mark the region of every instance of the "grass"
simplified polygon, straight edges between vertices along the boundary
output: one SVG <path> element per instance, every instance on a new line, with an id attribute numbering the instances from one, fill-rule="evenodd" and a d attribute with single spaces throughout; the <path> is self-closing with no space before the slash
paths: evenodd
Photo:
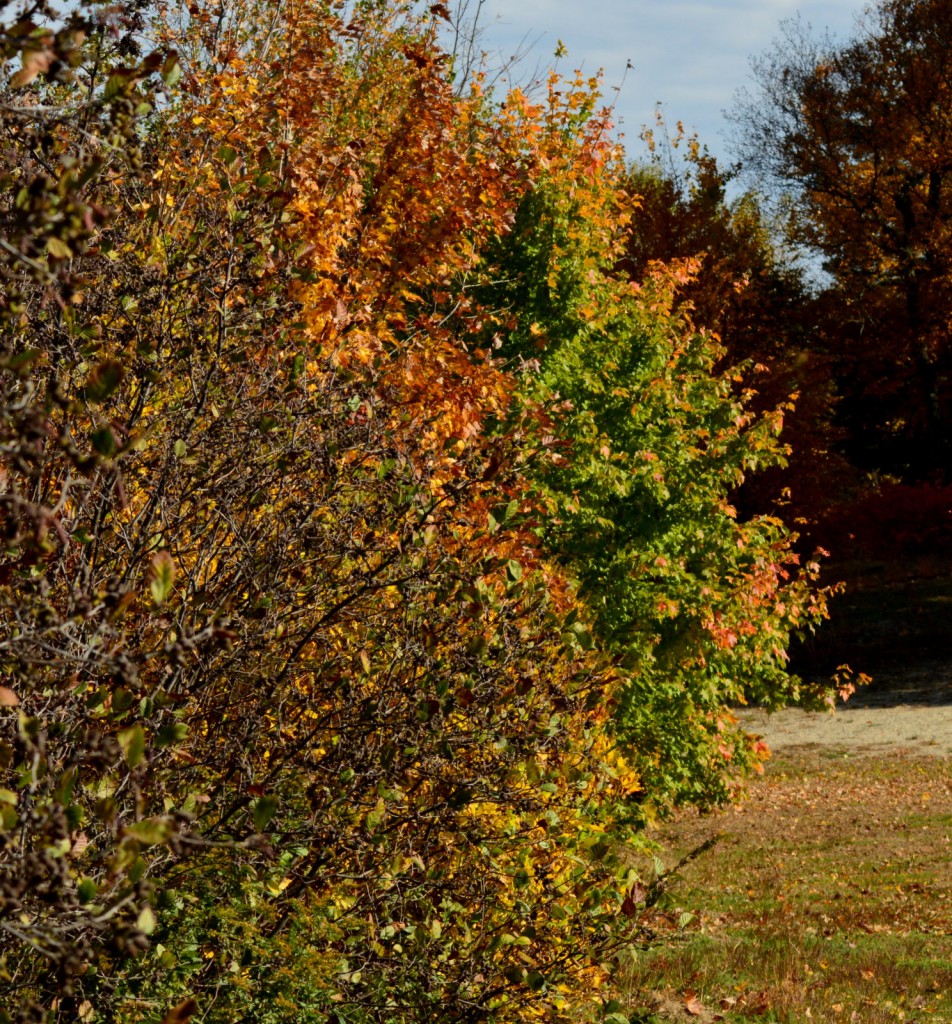
<path id="1" fill-rule="evenodd" d="M 742 805 L 708 816 L 684 814 L 661 830 L 672 861 L 716 833 L 724 834 L 717 846 L 687 866 L 667 896 L 668 905 L 650 922 L 660 934 L 658 944 L 634 955 L 623 971 L 627 1014 L 636 1022 L 695 1021 L 880 1024 L 952 1024 L 952 761 L 891 755 L 879 758 L 804 748 L 776 760 Z M 696 916 L 682 931 L 676 925 L 685 912 Z"/>

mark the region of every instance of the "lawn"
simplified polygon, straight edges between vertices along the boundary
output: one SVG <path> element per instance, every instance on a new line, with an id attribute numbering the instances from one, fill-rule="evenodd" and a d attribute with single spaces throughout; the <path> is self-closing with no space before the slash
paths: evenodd
<path id="1" fill-rule="evenodd" d="M 805 746 L 779 755 L 740 805 L 707 816 L 687 812 L 658 830 L 671 863 L 715 834 L 722 837 L 713 848 L 685 866 L 647 922 L 656 932 L 656 939 L 623 966 L 624 1011 L 636 1024 L 672 1021 L 850 1022 L 854 1024 L 952 1024 L 952 760 Z"/>

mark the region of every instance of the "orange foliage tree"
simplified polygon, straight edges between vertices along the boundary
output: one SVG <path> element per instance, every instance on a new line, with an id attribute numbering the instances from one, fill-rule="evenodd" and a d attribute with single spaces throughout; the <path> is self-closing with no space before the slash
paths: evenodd
<path id="1" fill-rule="evenodd" d="M 74 270 L 90 284 L 66 316 L 51 316 L 36 296 L 18 341 L 52 335 L 10 383 L 10 397 L 40 426 L 33 465 L 7 467 L 12 494 L 33 493 L 48 528 L 13 536 L 7 593 L 36 592 L 37 612 L 7 603 L 6 763 L 4 876 L 6 883 L 8 1001 L 51 1020 L 186 1017 L 196 1011 L 371 1020 L 439 1011 L 446 1019 L 560 1017 L 599 988 L 604 958 L 629 930 L 624 872 L 602 851 L 603 809 L 639 784 L 605 733 L 607 670 L 561 625 L 572 595 L 523 524 L 533 502 L 519 471 L 525 418 L 502 371 L 450 329 L 442 290 L 457 294 L 454 324 L 468 317 L 464 283 L 487 236 L 505 229 L 510 141 L 470 103 L 456 104 L 429 49 L 430 26 L 363 12 L 345 23 L 332 8 L 290 4 L 267 51 L 252 56 L 239 22 L 225 24 L 199 5 L 165 42 L 181 49 L 182 94 L 150 124 L 142 169 L 127 167 L 99 186 L 115 212 Z"/>
<path id="2" fill-rule="evenodd" d="M 915 480 L 945 474 L 950 463 L 950 432 L 949 269 L 950 239 L 949 94 L 952 83 L 949 49 L 952 21 L 948 5 L 932 0 L 882 0 L 870 7 L 865 25 L 855 39 L 841 45 L 814 39 L 798 24 L 791 25 L 786 38 L 756 65 L 759 89 L 742 104 L 736 115 L 745 160 L 751 170 L 792 200 L 791 228 L 796 238 L 821 255 L 836 285 L 838 377 L 844 396 L 842 415 L 850 431 L 850 454 L 859 465 Z"/>

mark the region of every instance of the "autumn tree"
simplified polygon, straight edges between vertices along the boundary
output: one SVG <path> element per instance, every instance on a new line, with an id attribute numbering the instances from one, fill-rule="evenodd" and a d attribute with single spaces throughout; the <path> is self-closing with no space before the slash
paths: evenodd
<path id="1" fill-rule="evenodd" d="M 729 187 L 737 184 L 737 169 L 724 170 L 697 140 L 678 129 L 670 139 L 662 119 L 646 137 L 649 159 L 632 165 L 623 185 L 637 211 L 626 227 L 620 268 L 636 283 L 645 279 L 654 263 L 689 259 L 697 261 L 698 271 L 678 286 L 677 303 L 694 325 L 715 337 L 723 348 L 718 364 L 735 375 L 736 391 L 761 415 L 780 409 L 783 414 L 782 442 L 787 451 L 780 465 L 748 477 L 737 498 L 744 510 L 764 512 L 781 510 L 787 522 L 801 530 L 858 477 L 839 450 L 844 433 L 835 420 L 838 397 L 834 358 L 822 327 L 824 306 L 783 239 L 763 197 L 750 190 L 730 198 Z"/>
<path id="2" fill-rule="evenodd" d="M 246 47 L 254 25 L 197 3 L 161 33 L 183 53 L 182 91 L 141 129 L 141 159 L 85 181 L 84 200 L 111 210 L 74 245 L 70 304 L 47 301 L 45 280 L 25 283 L 4 372 L 8 527 L 3 580 L 2 1012 L 9 1020 L 186 1019 L 199 1010 L 222 1019 L 328 1020 L 455 1019 L 559 1019 L 593 999 L 608 974 L 602 962 L 637 925 L 627 873 L 603 844 L 612 809 L 641 784 L 605 731 L 613 674 L 586 645 L 566 578 L 546 561 L 527 523 L 538 512 L 520 469 L 531 417 L 488 352 L 469 353 L 464 330 L 481 316 L 461 287 L 487 237 L 505 231 L 513 197 L 528 177 L 505 129 L 453 98 L 427 22 L 408 22 L 403 11 L 359 11 L 346 21 L 323 5 L 287 5 L 268 53 Z"/>
<path id="3" fill-rule="evenodd" d="M 673 307 L 673 292 L 690 268 L 659 269 L 641 290 L 615 271 L 619 225 L 631 214 L 591 82 L 553 90 L 541 106 L 515 93 L 500 110 L 482 89 L 457 97 L 436 40 L 442 5 L 202 2 L 155 7 L 153 22 L 133 27 L 157 46 L 143 57 L 109 49 L 122 5 L 75 47 L 75 76 L 47 85 L 82 97 L 52 134 L 58 165 L 17 134 L 21 120 L 44 141 L 46 104 L 24 103 L 29 82 L 9 67 L 7 109 L 15 107 L 6 213 L 15 221 L 21 184 L 54 211 L 63 197 L 90 216 L 23 224 L 4 274 L 20 291 L 4 342 L 2 484 L 5 536 L 0 573 L 0 1021 L 184 1022 L 189 1019 L 369 1024 L 424 1020 L 517 1022 L 611 1015 L 612 962 L 640 937 L 647 884 L 617 853 L 657 807 L 725 799 L 739 768 L 758 764 L 765 752 L 731 720 L 732 699 L 782 703 L 802 690 L 783 670 L 786 639 L 822 614 L 824 602 L 796 572 L 787 532 L 773 520 L 736 524 L 727 494 L 743 474 L 777 457 L 773 420 L 751 418 L 714 365 L 716 346 Z M 128 154 L 104 130 L 123 111 Z M 83 121 L 91 83 L 99 135 Z M 48 41 L 42 23 L 11 35 Z"/>
<path id="4" fill-rule="evenodd" d="M 80 696 L 62 697 L 81 684 L 84 670 L 111 678 L 119 691 L 133 669 L 111 624 L 124 595 L 120 578 L 90 577 L 70 558 L 70 508 L 121 488 L 113 463 L 103 457 L 117 452 L 97 409 L 118 384 L 119 364 L 95 357 L 95 334 L 81 319 L 85 283 L 76 262 L 92 248 L 111 217 L 102 193 L 141 161 L 141 130 L 156 95 L 178 72 L 174 53 L 141 49 L 142 5 L 79 3 L 64 12 L 49 3 L 21 4 L 1 26 L 3 151 L 0 160 L 0 252 L 2 343 L 0 350 L 0 417 L 3 459 L 0 511 L 4 541 L 0 595 L 4 720 L 0 756 L 4 774 L 0 895 L 5 1014 L 32 1020 L 38 1004 L 56 1002 L 64 1015 L 75 1016 L 81 1002 L 71 980 L 97 943 L 134 951 L 145 937 L 137 922 L 147 903 L 142 889 L 130 880 L 117 896 L 111 878 L 104 886 L 106 902 L 95 904 L 88 881 L 70 869 L 69 854 L 82 823 L 70 798 L 80 773 L 95 788 L 129 739 L 93 727 L 88 712 L 74 714 Z M 78 372 L 85 379 L 81 394 L 72 386 Z M 140 816 L 133 809 L 127 821 L 131 827 Z"/>
<path id="5" fill-rule="evenodd" d="M 791 200 L 793 236 L 820 255 L 837 289 L 840 355 L 838 374 L 844 396 L 842 413 L 850 431 L 850 454 L 866 469 L 879 469 L 915 479 L 948 470 L 950 450 L 949 322 L 952 297 L 948 288 L 952 191 L 949 104 L 952 15 L 947 4 L 933 0 L 882 0 L 871 7 L 855 38 L 844 44 L 814 38 L 798 23 L 789 24 L 777 48 L 754 64 L 759 87 L 743 100 L 736 115 L 743 159 L 749 169 Z"/>
<path id="6" fill-rule="evenodd" d="M 612 728 L 646 782 L 643 814 L 663 812 L 675 803 L 711 804 L 728 797 L 733 767 L 756 765 L 759 751 L 735 721 L 730 705 L 750 701 L 774 706 L 798 698 L 823 702 L 827 688 L 807 686 L 787 672 L 786 651 L 791 636 L 810 629 L 824 614 L 823 598 L 810 587 L 816 565 L 799 568 L 790 533 L 779 519 L 762 515 L 740 520 L 730 497 L 748 476 L 782 461 L 780 408 L 757 415 L 736 387 L 735 373 L 719 368 L 724 352 L 714 334 L 695 325 L 677 297 L 700 270 L 697 260 L 657 264 L 636 283 L 625 263 L 628 238 L 639 230 L 640 199 L 626 187 L 631 180 L 622 153 L 611 143 L 597 99 L 597 80 L 551 78 L 548 106 L 534 116 L 542 122 L 545 172 L 521 201 L 515 225 L 496 248 L 487 292 L 503 311 L 496 334 L 526 390 L 549 407 L 548 428 L 563 447 L 534 470 L 549 509 L 541 533 L 547 549 L 576 577 L 598 647 L 618 660 L 623 686 Z"/>

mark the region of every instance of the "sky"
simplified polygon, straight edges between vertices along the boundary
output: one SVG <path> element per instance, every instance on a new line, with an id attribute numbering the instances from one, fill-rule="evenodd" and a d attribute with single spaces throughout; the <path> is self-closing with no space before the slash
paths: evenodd
<path id="1" fill-rule="evenodd" d="M 486 0 L 482 20 L 486 31 L 481 45 L 493 55 L 507 57 L 528 41 L 533 49 L 519 64 L 529 75 L 538 63 L 543 70 L 551 65 L 560 39 L 569 52 L 557 65 L 567 74 L 579 66 L 588 74 L 604 68 L 606 97 L 616 96 L 612 87 L 623 83 L 615 108 L 631 157 L 642 151 L 639 137 L 642 125 L 654 123 L 655 104 L 661 101 L 666 121 L 672 126 L 680 119 L 720 160 L 729 161 L 728 126 L 721 112 L 730 107 L 737 89 L 751 83 L 750 58 L 768 49 L 780 33 L 780 22 L 799 15 L 821 35 L 827 29 L 836 38 L 851 38 L 863 0 L 584 0 Z M 629 60 L 634 67 L 625 73 Z"/>

